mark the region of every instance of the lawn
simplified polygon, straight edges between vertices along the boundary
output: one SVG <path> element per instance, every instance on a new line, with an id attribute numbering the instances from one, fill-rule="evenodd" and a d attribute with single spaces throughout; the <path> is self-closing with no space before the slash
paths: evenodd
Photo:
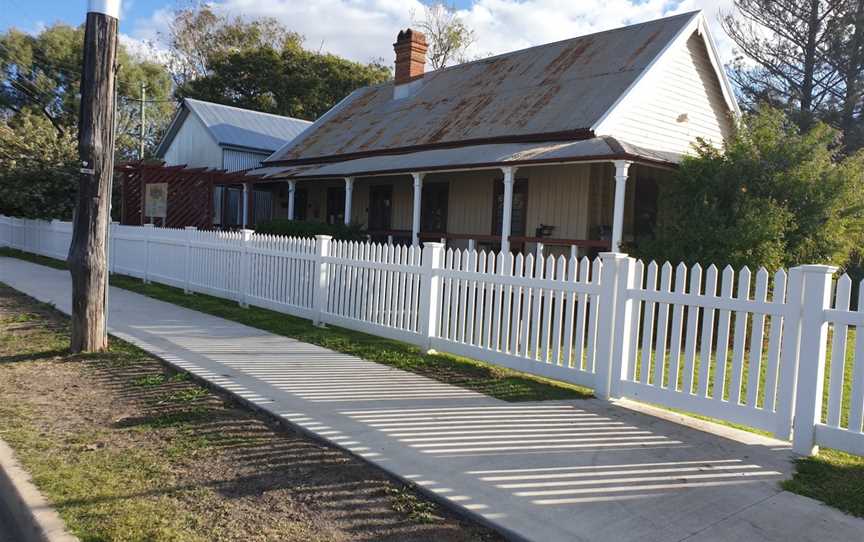
<path id="1" fill-rule="evenodd" d="M 416 346 L 334 326 L 316 327 L 308 320 L 257 307 L 242 308 L 236 302 L 202 294 L 187 295 L 180 289 L 156 283 L 144 284 L 140 279 L 114 274 L 110 280 L 112 285 L 157 299 L 267 331 L 429 377 L 439 381 L 467 388 L 506 401 L 525 401 L 581 399 L 593 396 L 590 389 L 570 384 L 542 378 L 458 356 L 446 354 L 427 354 Z M 65 262 L 8 248 L 0 248 L 0 256 L 13 257 L 60 269 L 66 269 Z"/>
<path id="2" fill-rule="evenodd" d="M 81 356 L 68 353 L 69 319 L 52 308 L 0 284 L 0 437 L 10 444 L 38 487 L 61 514 L 69 530 L 83 541 L 221 541 L 416 540 L 458 542 L 500 539 L 495 533 L 455 516 L 349 454 L 311 440 L 198 385 L 185 374 L 175 372 L 137 348 L 112 337 L 110 352 Z"/>

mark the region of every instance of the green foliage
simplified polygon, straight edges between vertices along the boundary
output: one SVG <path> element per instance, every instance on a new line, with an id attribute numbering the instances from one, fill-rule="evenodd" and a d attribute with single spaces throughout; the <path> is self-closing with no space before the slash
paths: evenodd
<path id="1" fill-rule="evenodd" d="M 0 109 L 5 110 L 7 118 L 29 113 L 41 116 L 52 123 L 59 137 L 69 134 L 77 135 L 77 119 L 79 114 L 81 73 L 84 33 L 83 27 L 74 27 L 59 23 L 46 28 L 35 36 L 12 28 L 0 35 Z M 151 149 L 169 121 L 173 110 L 171 99 L 171 80 L 166 69 L 161 65 L 134 57 L 120 43 L 117 58 L 118 113 L 117 124 L 117 159 L 126 159 L 136 156 L 138 145 L 139 121 L 139 103 L 141 82 L 146 85 L 148 94 L 146 134 L 148 145 Z"/>
<path id="2" fill-rule="evenodd" d="M 254 50 L 267 47 L 278 50 L 290 45 L 302 43 L 302 36 L 285 28 L 278 20 L 268 17 L 260 17 L 248 19 L 238 16 L 232 16 L 215 11 L 212 6 L 199 0 L 190 2 L 174 10 L 173 19 L 164 38 L 169 48 L 168 67 L 176 85 L 180 87 L 194 79 L 207 76 L 211 70 L 211 63 L 217 57 L 236 52 Z"/>
<path id="3" fill-rule="evenodd" d="M 358 224 L 345 225 L 341 224 L 331 224 L 289 220 L 285 219 L 275 219 L 256 226 L 256 232 L 260 234 L 267 234 L 297 237 L 313 237 L 317 235 L 328 235 L 337 240 L 362 241 L 367 240 L 367 232 Z"/>
<path id="4" fill-rule="evenodd" d="M 356 63 L 331 54 L 318 53 L 304 49 L 302 36 L 285 28 L 279 21 L 271 18 L 244 19 L 216 13 L 208 4 L 198 2 L 176 10 L 167 36 L 170 52 L 169 67 L 176 84 L 178 97 L 188 97 L 276 114 L 315 120 L 356 88 L 386 81 L 390 78 L 390 69 L 380 65 Z"/>
<path id="5" fill-rule="evenodd" d="M 776 268 L 808 263 L 846 264 L 864 236 L 864 152 L 841 159 L 836 150 L 837 132 L 823 124 L 817 124 L 803 134 L 780 111 L 764 107 L 760 112 L 745 117 L 722 152 L 701 141 L 696 145 L 696 156 L 685 158 L 676 174 L 660 188 L 658 224 L 655 239 L 638 241 L 635 252 L 642 257 L 691 263 Z"/>
<path id="6" fill-rule="evenodd" d="M 292 42 L 280 50 L 267 46 L 219 55 L 212 59 L 208 75 L 191 81 L 178 88 L 178 95 L 299 118 L 316 119 L 355 89 L 385 81 L 390 78 L 389 69 L 376 64 L 362 64 L 350 61 L 331 54 L 323 54 L 306 50 L 298 43 Z"/>
<path id="7" fill-rule="evenodd" d="M 70 220 L 74 208 L 77 185 L 77 151 L 74 138 L 70 133 L 58 134 L 47 118 L 26 112 L 15 116 L 10 121 L 0 123 L 0 214 L 19 217 Z"/>

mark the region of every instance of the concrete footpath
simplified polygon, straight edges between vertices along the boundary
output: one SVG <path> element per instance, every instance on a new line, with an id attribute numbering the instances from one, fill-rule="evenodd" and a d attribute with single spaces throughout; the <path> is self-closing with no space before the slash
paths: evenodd
<path id="1" fill-rule="evenodd" d="M 592 400 L 533 403 L 508 403 L 449 385 L 113 288 L 110 295 L 110 331 L 114 334 L 338 446 L 347 449 L 514 538 L 547 542 L 583 540 L 612 541 L 864 541 L 864 520 L 853 518 L 812 500 L 781 491 L 778 482 L 791 474 L 790 452 L 784 443 L 724 428 L 724 437 L 675 423 L 623 405 Z M 68 273 L 13 259 L 0 258 L 0 281 L 68 313 L 70 304 L 70 282 Z"/>

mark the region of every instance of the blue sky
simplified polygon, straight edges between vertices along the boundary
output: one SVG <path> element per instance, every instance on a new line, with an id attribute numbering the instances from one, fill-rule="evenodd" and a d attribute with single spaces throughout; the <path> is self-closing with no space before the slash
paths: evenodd
<path id="1" fill-rule="evenodd" d="M 59 21 L 74 25 L 84 22 L 87 0 L 0 0 L 0 28 L 5 29 L 14 26 L 31 32 L 43 25 Z M 127 27 L 134 27 L 135 22 L 151 17 L 160 8 L 172 9 L 178 3 L 174 0 L 122 0 L 123 17 L 122 26 Z M 458 0 L 453 3 L 460 9 L 471 6 L 472 0 Z"/>
<path id="2" fill-rule="evenodd" d="M 721 55 L 729 59 L 730 48 L 716 21 L 719 11 L 731 9 L 731 0 L 457 0 L 455 4 L 463 20 L 475 30 L 476 41 L 471 50 L 472 56 L 486 56 L 697 9 L 703 9 L 711 24 L 713 36 L 720 42 Z M 392 60 L 392 44 L 398 31 L 411 25 L 412 16 L 422 12 L 421 0 L 212 0 L 216 7 L 224 12 L 237 15 L 276 17 L 289 28 L 304 35 L 309 48 L 331 52 L 357 61 Z M 13 26 L 32 33 L 56 21 L 76 25 L 84 21 L 87 0 L 0 0 L 0 31 Z M 177 4 L 176 0 L 122 0 L 123 11 L 120 28 L 125 43 L 130 46 L 143 41 L 158 43 L 160 34 L 165 32 L 172 10 Z"/>

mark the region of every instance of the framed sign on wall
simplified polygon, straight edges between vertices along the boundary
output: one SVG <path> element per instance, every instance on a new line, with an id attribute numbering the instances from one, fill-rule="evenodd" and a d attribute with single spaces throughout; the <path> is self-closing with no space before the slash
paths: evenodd
<path id="1" fill-rule="evenodd" d="M 145 216 L 148 218 L 160 218 L 165 219 L 167 215 L 167 194 L 168 188 L 167 183 L 147 183 L 145 190 Z"/>

